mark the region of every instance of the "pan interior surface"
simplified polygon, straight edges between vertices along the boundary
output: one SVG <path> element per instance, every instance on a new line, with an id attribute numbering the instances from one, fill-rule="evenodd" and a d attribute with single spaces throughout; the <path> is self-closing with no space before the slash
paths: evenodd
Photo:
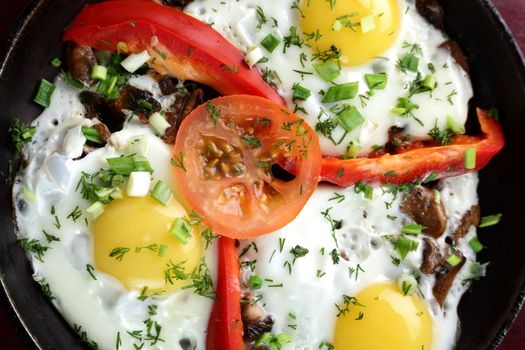
<path id="1" fill-rule="evenodd" d="M 462 327 L 457 349 L 483 349 L 496 347 L 504 337 L 525 298 L 525 235 L 520 233 L 525 224 L 525 216 L 521 212 L 520 196 L 525 194 L 521 182 L 522 174 L 516 169 L 519 161 L 523 160 L 521 134 L 525 127 L 525 68 L 515 42 L 493 7 L 487 0 L 441 0 L 446 16 L 447 33 L 460 43 L 471 63 L 471 76 L 475 91 L 471 106 L 472 113 L 477 107 L 498 109 L 506 136 L 506 147 L 480 175 L 480 204 L 484 214 L 503 212 L 503 220 L 499 225 L 484 229 L 479 234 L 486 248 L 478 257 L 481 262 L 489 262 L 487 276 L 474 284 L 471 292 L 464 296 L 459 308 Z M 52 80 L 58 71 L 48 63 L 54 58 L 62 55 L 61 32 L 84 4 L 95 1 L 41 0 L 33 3 L 12 33 L 1 57 L 4 61 L 0 64 L 0 105 L 2 109 L 0 129 L 3 133 L 0 151 L 1 170 L 6 174 L 12 153 L 8 131 L 11 120 L 18 118 L 26 122 L 33 120 L 42 110 L 32 102 L 40 78 Z M 42 293 L 40 287 L 33 281 L 30 263 L 17 241 L 13 225 L 10 186 L 0 186 L 3 201 L 0 217 L 3 233 L 0 237 L 0 266 L 2 284 L 15 311 L 34 343 L 41 349 L 84 349 L 82 342 Z"/>

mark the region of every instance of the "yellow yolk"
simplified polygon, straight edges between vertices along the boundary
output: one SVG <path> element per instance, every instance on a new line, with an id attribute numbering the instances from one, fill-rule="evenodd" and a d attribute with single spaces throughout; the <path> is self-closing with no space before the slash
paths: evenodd
<path id="1" fill-rule="evenodd" d="M 139 198 L 128 198 L 112 201 L 105 210 L 93 223 L 95 264 L 98 269 L 120 280 L 127 289 L 141 291 L 147 286 L 146 294 L 150 295 L 154 293 L 173 290 L 188 284 L 188 281 L 172 279 L 173 284 L 165 282 L 165 273 L 170 263 L 176 264 L 183 263 L 184 273 L 190 273 L 199 265 L 203 250 L 201 238 L 193 233 L 191 237 L 186 244 L 182 244 L 170 231 L 174 220 L 185 216 L 186 212 L 180 204 L 172 198 L 166 207 L 149 196 Z M 127 250 L 119 261 L 116 256 L 110 258 L 110 253 L 117 248 L 123 248 Z"/>
<path id="2" fill-rule="evenodd" d="M 353 66 L 363 64 L 380 55 L 392 45 L 400 28 L 401 15 L 398 0 L 347 0 L 343 1 L 313 0 L 302 0 L 301 5 L 302 15 L 301 19 L 302 33 L 315 33 L 319 30 L 320 38 L 308 40 L 314 51 L 324 52 L 334 45 L 341 51 L 341 61 L 344 65 Z"/>
<path id="3" fill-rule="evenodd" d="M 337 350 L 376 350 L 380 349 L 399 350 L 413 350 L 430 349 L 432 332 L 432 322 L 426 306 L 417 297 L 408 295 L 404 296 L 394 284 L 378 284 L 366 288 L 356 296 L 357 301 L 364 306 L 350 305 L 350 311 L 343 316 L 338 317 L 333 344 Z"/>

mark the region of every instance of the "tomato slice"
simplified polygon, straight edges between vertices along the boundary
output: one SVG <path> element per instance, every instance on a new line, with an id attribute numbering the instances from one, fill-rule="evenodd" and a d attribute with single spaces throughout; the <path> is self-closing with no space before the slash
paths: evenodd
<path id="1" fill-rule="evenodd" d="M 180 188 L 191 206 L 205 217 L 205 223 L 222 235 L 232 238 L 248 238 L 277 230 L 295 218 L 316 188 L 319 180 L 321 165 L 321 156 L 318 137 L 305 121 L 277 103 L 260 97 L 244 95 L 232 95 L 212 100 L 198 107 L 184 120 L 178 133 L 174 151 L 173 163 Z M 287 175 L 280 177 L 279 172 Z"/>

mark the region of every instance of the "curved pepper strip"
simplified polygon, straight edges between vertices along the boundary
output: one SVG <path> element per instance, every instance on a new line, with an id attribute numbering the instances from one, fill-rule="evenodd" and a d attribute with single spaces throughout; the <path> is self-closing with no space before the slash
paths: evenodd
<path id="1" fill-rule="evenodd" d="M 208 325 L 208 330 L 206 344 L 207 350 L 241 350 L 245 348 L 243 340 L 243 326 L 241 316 L 241 302 L 240 269 L 238 259 L 237 251 L 234 240 L 226 237 L 219 238 L 219 251 L 218 280 L 216 290 L 216 299 L 214 303 Z"/>
<path id="2" fill-rule="evenodd" d="M 238 94 L 248 94 L 264 97 L 284 105 L 283 100 L 272 87 L 265 83 L 257 69 L 250 69 L 244 61 L 244 55 L 220 34 L 206 24 L 176 9 L 150 1 L 138 0 L 114 0 L 85 6 L 66 30 L 63 37 L 63 41 L 73 41 L 78 44 L 102 50 L 114 52 L 138 53 L 146 50 L 153 58 L 148 64 L 161 74 L 170 74 L 182 79 L 192 80 L 212 87 L 223 95 Z"/>
<path id="3" fill-rule="evenodd" d="M 420 148 L 395 155 L 386 154 L 378 158 L 363 158 L 342 160 L 338 158 L 328 157 L 323 159 L 321 175 L 322 180 L 341 186 L 350 186 L 360 182 L 375 183 L 409 183 L 427 178 L 431 173 L 434 179 L 459 175 L 469 172 L 480 170 L 503 148 L 504 144 L 503 132 L 498 121 L 488 115 L 486 111 L 478 109 L 477 112 L 483 136 L 466 136 L 460 135 L 453 138 L 452 145 Z M 472 148 L 476 149 L 476 163 L 474 169 L 465 169 L 465 151 Z"/>

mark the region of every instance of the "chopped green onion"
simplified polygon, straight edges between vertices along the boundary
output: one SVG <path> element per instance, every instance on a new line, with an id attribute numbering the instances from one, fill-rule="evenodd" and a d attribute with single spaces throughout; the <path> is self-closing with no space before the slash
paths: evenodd
<path id="1" fill-rule="evenodd" d="M 61 62 L 60 58 L 57 57 L 55 58 L 51 61 L 51 65 L 56 68 L 59 68 L 62 64 L 62 60 Z"/>
<path id="2" fill-rule="evenodd" d="M 174 235 L 175 238 L 183 244 L 186 244 L 191 236 L 191 228 L 189 224 L 183 219 L 181 218 L 177 218 L 174 222 L 172 228 L 170 232 Z"/>
<path id="3" fill-rule="evenodd" d="M 122 52 L 127 53 L 129 50 L 127 43 L 121 41 L 119 42 L 118 42 L 116 46 L 117 50 L 119 53 Z"/>
<path id="4" fill-rule="evenodd" d="M 161 136 L 164 135 L 165 131 L 171 126 L 167 121 L 164 116 L 157 112 L 154 112 L 150 117 L 148 121 L 149 124 L 157 134 Z"/>
<path id="5" fill-rule="evenodd" d="M 158 256 L 163 257 L 165 257 L 167 255 L 169 246 L 165 244 L 161 244 L 159 247 L 158 254 Z"/>
<path id="6" fill-rule="evenodd" d="M 260 47 L 255 47 L 247 53 L 244 58 L 245 61 L 250 68 L 254 66 L 255 64 L 259 63 L 263 63 L 263 59 L 265 59 L 263 52 Z"/>
<path id="7" fill-rule="evenodd" d="M 250 278 L 250 285 L 252 289 L 260 289 L 262 286 L 263 282 L 262 278 L 256 275 L 252 275 Z"/>
<path id="8" fill-rule="evenodd" d="M 421 233 L 426 227 L 422 225 L 416 224 L 405 224 L 402 229 L 402 233 L 413 235 L 417 235 Z"/>
<path id="9" fill-rule="evenodd" d="M 120 63 L 122 67 L 128 71 L 129 73 L 133 73 L 149 61 L 151 57 L 146 49 L 142 52 L 137 54 L 132 54 L 127 57 Z"/>
<path id="10" fill-rule="evenodd" d="M 102 187 L 94 191 L 94 192 L 98 199 L 99 200 L 103 202 L 108 201 L 108 200 L 110 196 L 113 192 L 113 189 L 111 188 Z"/>
<path id="11" fill-rule="evenodd" d="M 261 42 L 261 46 L 265 48 L 268 52 L 272 53 L 275 49 L 279 45 L 281 41 L 271 33 L 270 32 Z"/>
<path id="12" fill-rule="evenodd" d="M 102 202 L 98 201 L 94 203 L 91 206 L 86 209 L 86 215 L 92 220 L 94 220 L 104 212 L 104 205 Z"/>
<path id="13" fill-rule="evenodd" d="M 477 236 L 474 236 L 469 242 L 470 247 L 472 248 L 475 253 L 479 253 L 483 248 L 483 246 L 479 240 Z"/>
<path id="14" fill-rule="evenodd" d="M 429 74 L 430 75 L 426 75 L 426 76 L 422 83 L 422 86 L 427 88 L 430 90 L 432 90 L 436 88 L 437 84 L 436 80 L 434 76 Z"/>
<path id="15" fill-rule="evenodd" d="M 394 250 L 396 250 L 399 254 L 402 260 L 404 260 L 408 254 L 408 253 L 412 251 L 416 251 L 419 245 L 419 243 L 418 242 L 404 236 L 399 236 L 394 246 Z"/>
<path id="16" fill-rule="evenodd" d="M 502 215 L 501 213 L 497 214 L 488 216 L 482 217 L 479 225 L 477 226 L 481 228 L 492 226 L 497 224 L 500 222 Z"/>
<path id="17" fill-rule="evenodd" d="M 358 82 L 352 82 L 330 87 L 324 96 L 322 100 L 323 103 L 327 103 L 350 99 L 354 98 L 358 92 Z"/>
<path id="18" fill-rule="evenodd" d="M 91 76 L 91 78 L 101 80 L 106 80 L 108 71 L 106 67 L 101 65 L 96 65 L 92 67 Z"/>
<path id="19" fill-rule="evenodd" d="M 435 180 L 440 176 L 438 175 L 440 174 L 434 172 L 430 173 L 424 180 L 423 183 L 425 183 L 425 184 Z"/>
<path id="20" fill-rule="evenodd" d="M 123 199 L 124 197 L 124 196 L 123 192 L 121 188 L 117 187 L 118 188 L 113 188 L 113 190 L 110 196 L 113 199 Z"/>
<path id="21" fill-rule="evenodd" d="M 337 61 L 327 61 L 327 62 L 315 64 L 313 66 L 318 75 L 324 80 L 328 82 L 329 82 L 337 78 L 341 73 L 341 68 Z"/>
<path id="22" fill-rule="evenodd" d="M 341 30 L 343 26 L 341 22 L 338 20 L 336 20 L 332 25 L 332 30 L 337 32 Z"/>
<path id="23" fill-rule="evenodd" d="M 363 33 L 365 33 L 369 32 L 374 29 L 375 29 L 376 25 L 374 17 L 374 15 L 371 15 L 361 18 L 360 22 L 361 24 L 361 29 Z"/>
<path id="24" fill-rule="evenodd" d="M 160 180 L 155 184 L 153 191 L 152 192 L 152 197 L 156 199 L 159 202 L 164 205 L 167 205 L 172 195 L 172 191 L 171 190 L 165 183 Z"/>
<path id="25" fill-rule="evenodd" d="M 405 115 L 415 109 L 419 109 L 419 105 L 415 104 L 412 103 L 409 98 L 404 97 L 402 98 L 398 98 L 396 106 L 392 108 L 391 113 L 401 116 Z"/>
<path id="26" fill-rule="evenodd" d="M 370 90 L 371 89 L 379 89 L 377 90 L 383 89 L 386 87 L 388 78 L 386 73 L 378 73 L 376 74 L 365 74 L 365 79 Z"/>
<path id="27" fill-rule="evenodd" d="M 409 70 L 415 72 L 417 72 L 419 63 L 419 58 L 410 53 L 403 56 L 403 57 L 399 62 L 399 67 L 403 70 Z"/>
<path id="28" fill-rule="evenodd" d="M 121 175 L 127 176 L 132 173 L 135 169 L 135 164 L 134 164 L 132 156 L 123 156 L 125 157 L 108 158 L 107 161 L 110 167 L 116 174 Z"/>
<path id="29" fill-rule="evenodd" d="M 465 169 L 475 169 L 476 167 L 476 149 L 474 148 L 469 148 L 465 150 L 464 159 L 465 163 L 464 164 Z"/>
<path id="30" fill-rule="evenodd" d="M 147 158 L 143 156 L 135 155 L 132 158 L 134 165 L 134 171 L 144 171 L 152 173 L 153 171 L 149 162 Z"/>
<path id="31" fill-rule="evenodd" d="M 345 158 L 349 159 L 356 158 L 358 155 L 361 149 L 360 145 L 359 145 L 358 141 L 352 140 L 349 144 L 346 150 L 345 154 Z"/>
<path id="32" fill-rule="evenodd" d="M 30 201 L 35 201 L 36 199 L 36 195 L 32 192 L 24 185 L 23 188 L 23 196 L 25 200 Z"/>
<path id="33" fill-rule="evenodd" d="M 97 87 L 97 92 L 111 98 L 117 97 L 115 96 L 114 96 L 116 92 L 115 88 L 118 80 L 118 76 L 109 76 L 105 79 L 107 80 L 100 81 Z"/>
<path id="34" fill-rule="evenodd" d="M 336 119 L 339 124 L 345 131 L 350 132 L 359 126 L 365 121 L 361 114 L 357 109 L 357 108 L 353 106 L 349 106 L 342 111 L 337 115 Z"/>
<path id="35" fill-rule="evenodd" d="M 97 129 L 88 127 L 82 127 L 81 130 L 87 141 L 92 142 L 98 144 L 103 144 L 102 140 L 101 140 L 99 131 Z"/>
<path id="36" fill-rule="evenodd" d="M 446 260 L 449 265 L 453 267 L 457 266 L 460 262 L 461 264 L 462 259 L 457 256 L 458 255 L 453 254 Z"/>
<path id="37" fill-rule="evenodd" d="M 293 92 L 293 94 L 292 101 L 299 100 L 307 100 L 309 96 L 310 98 L 311 92 L 311 91 L 297 83 L 295 83 L 292 88 Z"/>
<path id="38" fill-rule="evenodd" d="M 145 197 L 150 192 L 151 180 L 151 173 L 144 171 L 133 171 L 129 176 L 127 184 L 127 195 L 130 197 Z"/>
<path id="39" fill-rule="evenodd" d="M 34 102 L 44 107 L 48 107 L 50 105 L 51 101 L 51 97 L 55 89 L 55 85 L 45 79 L 42 79 L 39 86 L 39 89 L 35 98 L 34 97 Z"/>
<path id="40" fill-rule="evenodd" d="M 463 125 L 457 122 L 453 117 L 449 116 L 447 116 L 447 129 L 451 130 L 454 134 L 463 134 L 465 133 L 465 129 Z"/>

